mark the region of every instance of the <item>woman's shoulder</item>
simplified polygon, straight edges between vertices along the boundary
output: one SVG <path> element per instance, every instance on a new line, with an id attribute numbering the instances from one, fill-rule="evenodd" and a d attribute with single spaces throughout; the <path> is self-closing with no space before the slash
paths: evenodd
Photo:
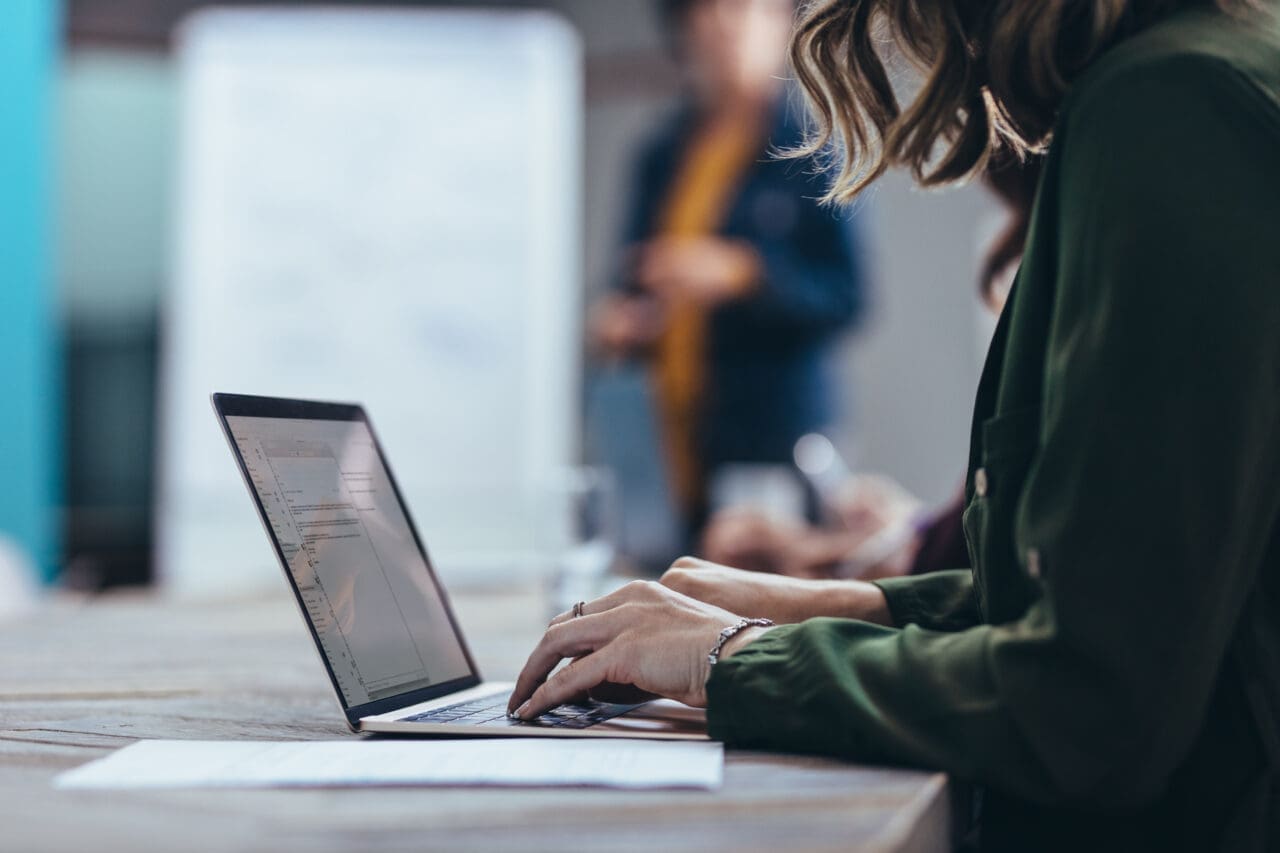
<path id="1" fill-rule="evenodd" d="M 1241 100 L 1275 132 L 1280 134 L 1280 24 L 1270 9 L 1232 15 L 1206 8 L 1180 12 L 1111 48 L 1076 81 L 1062 107 L 1063 119 L 1068 123 L 1082 114 L 1101 112 L 1125 115 L 1133 122 L 1143 122 L 1150 112 L 1172 107 L 1192 111 Z"/>
<path id="2" fill-rule="evenodd" d="M 1280 50 L 1272 47 L 1271 68 L 1256 60 L 1272 36 L 1246 33 L 1248 28 L 1223 16 L 1200 13 L 1173 19 L 1113 49 L 1076 84 L 1055 132 L 1039 205 L 1048 211 L 1038 225 L 1071 246 L 1071 280 L 1082 297 L 1073 303 L 1082 316 L 1099 305 L 1140 315 L 1159 300 L 1166 320 L 1179 310 L 1216 329 L 1251 328 L 1262 318 L 1271 325 L 1280 314 L 1280 291 L 1271 286 L 1280 267 L 1280 248 L 1272 234 L 1280 210 L 1280 98 Z M 1204 300 L 1205 284 L 1213 285 L 1214 299 Z M 1043 234 L 1033 225 L 1032 241 Z"/>

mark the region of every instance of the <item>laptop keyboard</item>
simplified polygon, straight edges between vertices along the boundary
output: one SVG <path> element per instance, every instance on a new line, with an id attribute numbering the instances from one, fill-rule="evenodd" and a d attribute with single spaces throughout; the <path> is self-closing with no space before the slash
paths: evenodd
<path id="1" fill-rule="evenodd" d="M 491 727 L 496 728 L 532 725 L 570 729 L 584 729 L 627 712 L 640 706 L 636 704 L 620 704 L 589 702 L 585 704 L 561 705 L 530 721 L 525 721 L 508 718 L 506 710 L 509 694 L 502 693 L 436 709 L 404 718 L 401 722 L 414 722 Z"/>

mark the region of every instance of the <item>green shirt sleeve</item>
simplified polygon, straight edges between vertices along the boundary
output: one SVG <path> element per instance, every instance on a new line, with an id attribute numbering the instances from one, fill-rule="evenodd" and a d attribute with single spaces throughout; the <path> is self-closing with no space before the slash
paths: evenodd
<path id="1" fill-rule="evenodd" d="M 913 576 L 880 579 L 874 582 L 883 592 L 896 625 L 916 624 L 929 629 L 954 631 L 977 625 L 982 621 L 971 571 L 965 568 Z"/>
<path id="2" fill-rule="evenodd" d="M 1048 340 L 1038 447 L 1018 500 L 1013 554 L 1039 553 L 1041 596 L 1014 622 L 948 631 L 965 587 L 960 575 L 881 584 L 902 627 L 896 630 L 849 620 L 818 619 L 775 629 L 714 667 L 707 686 L 710 731 L 732 745 L 807 751 L 942 769 L 1042 803 L 1123 807 L 1153 800 L 1191 747 L 1245 601 L 1255 585 L 1280 503 L 1280 262 L 1280 174 L 1275 104 L 1229 66 L 1206 57 L 1180 56 L 1126 69 L 1094 84 L 1068 107 L 1055 144 L 1059 161 L 1041 194 L 1037 240 L 1057 257 L 1053 279 L 1017 285 L 1055 288 L 1054 317 Z M 1014 579 L 989 569 L 988 584 Z"/>

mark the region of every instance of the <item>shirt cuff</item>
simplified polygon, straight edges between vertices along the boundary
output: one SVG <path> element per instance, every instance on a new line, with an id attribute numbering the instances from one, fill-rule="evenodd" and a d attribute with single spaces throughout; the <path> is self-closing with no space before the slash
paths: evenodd
<path id="1" fill-rule="evenodd" d="M 740 748 L 779 749 L 793 752 L 870 756 L 873 752 L 862 733 L 845 725 L 839 733 L 839 744 L 832 743 L 832 721 L 841 719 L 851 700 L 856 703 L 864 688 L 853 679 L 848 664 L 864 643 L 895 637 L 900 631 L 851 619 L 815 618 L 801 623 L 775 627 L 712 668 L 706 687 L 708 731 L 712 738 Z"/>
<path id="2" fill-rule="evenodd" d="M 884 594 L 894 625 L 900 628 L 913 623 L 930 630 L 957 631 L 980 624 L 981 618 L 971 571 L 964 569 L 929 573 L 922 575 L 885 578 L 872 581 Z"/>
<path id="3" fill-rule="evenodd" d="M 761 689 L 770 692 L 786 690 L 785 685 L 756 677 L 762 667 L 768 671 L 770 662 L 783 663 L 789 656 L 788 638 L 801 626 L 792 624 L 774 627 L 734 653 L 731 657 L 721 660 L 713 666 L 706 685 L 708 730 L 712 739 L 728 743 L 749 744 L 758 739 L 760 731 L 770 728 L 769 710 L 773 696 L 761 695 Z"/>

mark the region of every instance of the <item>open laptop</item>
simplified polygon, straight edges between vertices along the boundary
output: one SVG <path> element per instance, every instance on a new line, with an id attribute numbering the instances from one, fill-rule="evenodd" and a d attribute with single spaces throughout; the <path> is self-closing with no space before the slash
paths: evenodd
<path id="1" fill-rule="evenodd" d="M 602 703 L 560 706 L 535 721 L 517 721 L 505 716 L 512 684 L 483 682 L 362 406 L 220 393 L 212 395 L 214 408 L 336 693 L 348 724 L 355 731 L 422 735 L 628 737 L 706 740 L 705 715 L 700 711 L 664 701 L 632 706 Z"/>

